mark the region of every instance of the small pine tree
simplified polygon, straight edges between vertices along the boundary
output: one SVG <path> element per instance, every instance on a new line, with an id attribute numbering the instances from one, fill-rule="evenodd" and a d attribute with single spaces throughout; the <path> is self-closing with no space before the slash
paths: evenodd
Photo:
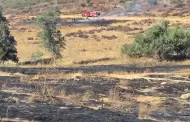
<path id="1" fill-rule="evenodd" d="M 40 33 L 39 31 L 39 36 L 43 42 L 44 48 L 51 52 L 54 58 L 60 58 L 62 57 L 61 52 L 60 54 L 61 49 L 65 49 L 65 45 L 64 38 L 59 30 L 57 30 L 56 26 L 58 22 L 60 19 L 60 12 L 56 9 L 48 9 L 41 14 L 37 16 L 37 22 L 39 26 L 41 29 Z"/>
<path id="2" fill-rule="evenodd" d="M 17 52 L 16 45 L 16 41 L 13 36 L 10 35 L 10 33 L 8 25 L 9 24 L 7 20 L 3 15 L 2 12 L 2 8 L 0 8 L 0 60 L 3 61 L 11 60 L 15 62 L 18 62 Z"/>

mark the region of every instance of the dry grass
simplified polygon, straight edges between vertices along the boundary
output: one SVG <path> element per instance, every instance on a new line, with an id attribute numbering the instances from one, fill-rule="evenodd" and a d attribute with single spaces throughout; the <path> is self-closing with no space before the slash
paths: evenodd
<path id="1" fill-rule="evenodd" d="M 88 101 L 92 99 L 96 99 L 97 97 L 96 93 L 91 89 L 90 89 L 86 91 L 85 92 L 82 97 L 83 102 L 84 101 Z"/>
<path id="2" fill-rule="evenodd" d="M 88 65 L 86 66 L 97 65 L 122 64 L 136 66 L 158 66 L 163 65 L 186 64 L 190 64 L 189 60 L 181 62 L 159 62 L 153 59 L 145 58 L 141 58 L 137 59 L 124 56 L 121 54 L 120 50 L 123 45 L 127 43 L 129 44 L 133 42 L 135 35 L 131 35 L 125 32 L 119 31 L 109 31 L 105 30 L 99 33 L 95 33 L 96 36 L 100 37 L 100 41 L 95 40 L 91 35 L 87 39 L 75 37 L 66 37 L 66 49 L 62 53 L 65 58 L 58 60 L 54 66 L 51 64 L 47 65 L 25 66 L 22 67 L 63 67 L 77 66 Z M 36 102 L 55 103 L 60 101 L 65 98 L 71 99 L 75 105 L 81 105 L 81 100 L 88 101 L 92 99 L 98 99 L 98 95 L 91 90 L 87 90 L 84 94 L 76 94 L 68 95 L 66 89 L 59 91 L 55 91 L 55 87 L 45 82 L 47 78 L 52 79 L 67 79 L 76 78 L 77 76 L 88 77 L 99 77 L 106 76 L 104 77 L 124 79 L 126 80 L 121 80 L 117 86 L 125 90 L 135 90 L 127 84 L 127 80 L 141 78 L 148 78 L 144 76 L 152 74 L 160 74 L 158 73 L 152 73 L 146 72 L 142 73 L 138 73 L 130 72 L 132 73 L 112 71 L 111 73 L 107 72 L 98 72 L 90 74 L 86 74 L 82 72 L 72 73 L 67 74 L 59 72 L 51 74 L 46 71 L 45 72 L 32 76 L 25 76 L 21 77 L 22 82 L 31 81 L 37 83 L 41 81 L 36 91 L 36 94 L 31 96 L 28 100 L 28 102 Z M 108 90 L 108 96 L 103 96 L 103 102 L 111 104 L 114 107 L 128 113 L 135 113 L 133 106 L 134 105 L 133 100 L 142 103 L 147 103 L 138 105 L 139 113 L 139 118 L 144 118 L 142 119 L 150 118 L 149 114 L 153 111 L 157 109 L 155 106 L 151 106 L 150 104 L 157 105 L 164 99 L 164 97 L 146 96 L 136 96 L 130 93 L 123 96 L 128 100 L 122 101 L 122 96 L 115 88 Z M 18 42 L 18 55 L 21 62 L 23 62 L 31 59 L 31 54 L 38 51 L 45 53 L 42 58 L 46 58 L 51 57 L 50 53 L 45 52 L 37 36 L 38 29 L 34 26 L 30 25 L 31 26 L 23 26 L 17 28 L 26 28 L 26 31 L 16 30 L 12 30 L 11 32 Z M 65 35 L 65 34 L 73 32 L 77 32 L 80 30 L 88 32 L 88 31 L 101 28 L 101 27 L 84 26 L 82 27 L 60 27 L 61 32 Z M 149 19 L 148 17 L 130 17 L 128 18 L 114 18 L 119 20 L 126 19 L 132 20 L 122 23 L 115 23 L 105 28 L 112 26 L 128 26 L 129 23 L 131 28 L 139 26 L 133 25 L 130 24 L 134 22 Z M 114 58 L 114 60 L 98 61 L 93 63 L 81 64 L 73 64 L 76 62 L 107 58 Z M 186 18 L 168 18 L 173 24 L 177 21 L 184 23 L 190 23 Z M 186 73 L 190 71 L 189 69 L 187 70 L 182 70 L 178 72 L 164 73 L 159 73 L 170 75 L 174 74 L 176 75 Z M 107 36 L 117 35 L 117 38 L 112 40 L 103 39 L 101 37 L 106 35 Z M 7 62 L 0 66 L 15 66 L 17 65 L 11 62 Z M 0 76 L 5 76 L 14 75 L 8 73 L 0 72 Z M 163 18 L 155 17 L 156 23 Z M 148 26 L 142 25 L 143 30 L 149 27 Z M 29 36 L 33 38 L 33 40 L 28 40 Z M 0 91 L 2 86 L 0 81 Z M 80 51 L 85 49 L 87 51 Z M 13 74 L 16 75 L 22 75 L 20 74 Z M 64 18 L 68 18 L 68 16 Z"/>
<path id="3" fill-rule="evenodd" d="M 57 102 L 55 100 L 56 95 L 55 93 L 54 86 L 50 85 L 51 84 L 47 84 L 44 82 L 40 83 L 39 82 L 37 89 L 36 94 L 31 96 L 28 100 L 28 102 L 36 102 L 49 103 L 53 103 Z"/>
<path id="4" fill-rule="evenodd" d="M 121 53 L 121 48 L 124 44 L 128 43 L 129 44 L 133 42 L 135 35 L 130 35 L 125 32 L 117 31 L 111 31 L 103 30 L 102 32 L 93 34 L 100 38 L 100 41 L 95 40 L 91 34 L 87 39 L 83 38 L 73 37 L 66 37 L 66 49 L 62 53 L 64 57 L 63 59 L 57 61 L 56 66 L 78 66 L 81 64 L 74 64 L 74 62 L 86 61 L 91 60 L 106 58 L 114 58 L 114 60 L 106 61 L 102 61 L 86 64 L 84 65 L 97 65 L 122 64 L 138 66 L 147 66 L 168 65 L 179 64 L 178 62 L 159 62 L 155 60 L 147 58 L 133 59 L 135 58 L 124 57 Z M 16 30 L 12 30 L 11 33 L 15 38 L 18 42 L 17 46 L 18 50 L 18 57 L 20 58 L 20 62 L 31 60 L 32 53 L 39 51 L 45 55 L 41 58 L 47 58 L 51 57 L 50 52 L 45 52 L 40 42 L 39 38 L 37 36 L 38 28 L 32 25 L 27 25 L 25 26 L 18 26 Z M 137 22 L 148 19 L 153 19 L 157 22 L 163 19 L 168 19 L 173 23 L 180 22 L 184 24 L 189 24 L 189 18 L 171 17 L 164 18 L 160 17 L 118 17 L 117 18 L 113 17 L 109 17 L 105 19 L 129 20 L 125 22 L 114 23 L 104 28 L 112 26 L 130 26 L 130 28 L 139 27 L 139 25 L 135 26 L 130 24 L 136 21 Z M 59 28 L 64 35 L 68 33 L 75 32 L 81 30 L 87 32 L 90 30 L 103 28 L 102 27 L 84 26 L 79 27 L 61 27 Z M 103 39 L 102 36 L 106 36 L 110 36 L 114 35 L 118 38 L 111 40 Z M 189 64 L 189 61 L 184 61 L 179 63 L 182 64 Z M 145 25 L 141 25 L 141 28 L 145 29 L 149 26 Z M 66 15 L 68 16 L 62 16 L 62 18 L 68 18 L 73 16 Z M 32 36 L 33 40 L 27 40 Z M 18 28 L 25 28 L 24 31 Z M 76 18 L 80 16 L 77 14 Z M 4 65 L 11 65 L 9 63 Z M 14 63 L 13 66 L 17 66 Z M 52 66 L 52 64 L 46 66 Z M 36 66 L 38 67 L 42 65 Z"/>
<path id="5" fill-rule="evenodd" d="M 35 81 L 33 80 L 47 79 L 45 78 L 52 79 L 56 79 L 54 80 L 59 79 L 67 79 L 76 78 L 78 76 L 83 76 L 83 73 L 79 72 L 75 73 L 71 73 L 67 74 L 63 73 L 57 73 L 53 74 L 47 73 L 38 74 L 31 77 L 30 78 L 32 79 L 29 79 Z"/>
<path id="6" fill-rule="evenodd" d="M 139 114 L 138 112 L 139 118 L 144 119 L 152 119 L 150 114 L 151 112 L 152 111 L 156 109 L 154 108 L 149 104 L 147 103 L 143 103 L 139 104 Z"/>
<path id="7" fill-rule="evenodd" d="M 119 93 L 116 88 L 117 87 L 110 89 L 109 92 L 109 98 L 113 99 L 114 100 L 121 100 Z"/>

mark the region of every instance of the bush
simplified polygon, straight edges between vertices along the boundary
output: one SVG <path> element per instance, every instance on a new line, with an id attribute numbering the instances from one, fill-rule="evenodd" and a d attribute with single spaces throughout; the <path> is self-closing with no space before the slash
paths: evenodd
<path id="1" fill-rule="evenodd" d="M 31 56 L 32 60 L 36 60 L 40 59 L 43 55 L 43 53 L 41 52 L 34 52 L 34 54 L 33 52 Z"/>
<path id="2" fill-rule="evenodd" d="M 88 101 L 92 99 L 96 99 L 96 97 L 97 97 L 95 93 L 92 89 L 88 89 L 90 90 L 85 91 L 84 95 L 82 97 L 83 102 L 84 101 Z"/>
<path id="3" fill-rule="evenodd" d="M 126 0 L 125 0 L 124 5 L 125 8 L 127 9 L 131 9 L 131 7 L 134 3 L 130 1 Z"/>
<path id="4" fill-rule="evenodd" d="M 82 2 L 81 7 L 86 7 L 86 5 L 87 4 L 83 3 Z"/>
<path id="5" fill-rule="evenodd" d="M 122 53 L 129 55 L 127 56 L 136 57 L 152 57 L 161 60 L 167 60 L 174 56 L 181 57 L 186 57 L 189 55 L 188 52 L 189 49 L 188 49 L 190 42 L 190 30 L 186 30 L 182 28 L 174 26 L 169 26 L 169 22 L 167 21 L 163 21 L 162 23 L 154 26 L 147 30 L 143 33 L 136 36 L 135 41 L 132 45 L 124 45 L 122 48 Z"/>

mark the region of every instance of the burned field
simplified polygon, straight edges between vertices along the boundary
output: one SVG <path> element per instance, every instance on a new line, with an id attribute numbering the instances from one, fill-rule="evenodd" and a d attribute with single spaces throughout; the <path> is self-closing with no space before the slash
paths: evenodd
<path id="1" fill-rule="evenodd" d="M 163 18 L 151 17 L 146 17 L 106 18 L 95 20 L 88 20 L 79 18 L 74 21 L 70 18 L 64 17 L 58 26 L 66 40 L 66 50 L 63 51 L 63 59 L 59 60 L 54 64 L 49 53 L 45 52 L 37 35 L 38 29 L 33 23 L 28 22 L 15 19 L 11 26 L 11 32 L 18 41 L 18 55 L 21 61 L 18 64 L 6 63 L 0 68 L 0 117 L 3 121 L 16 121 L 71 122 L 77 119 L 77 122 L 135 122 L 180 121 L 189 121 L 190 117 L 189 102 L 190 96 L 189 92 L 190 86 L 190 77 L 189 70 L 190 66 L 184 64 L 188 64 L 189 60 L 180 62 L 159 62 L 152 59 L 145 58 L 135 59 L 121 55 L 121 47 L 125 44 L 131 44 L 134 40 L 135 36 L 143 32 L 154 24 L 159 22 Z M 175 18 L 175 19 L 167 18 L 172 24 L 187 27 L 190 23 L 188 19 Z M 30 56 L 34 53 L 40 53 L 44 53 L 40 58 Z"/>
<path id="2" fill-rule="evenodd" d="M 167 71 L 168 67 L 166 67 L 159 71 L 159 69 L 153 73 L 146 70 L 142 71 L 141 67 L 136 69 L 136 73 L 130 67 L 128 73 L 123 70 L 111 73 L 98 71 L 93 73 L 84 73 L 85 69 L 81 70 L 73 69 L 62 70 L 58 69 L 28 69 L 23 72 L 22 69 L 15 71 L 18 73 L 11 73 L 5 77 L 1 76 L 1 91 L 0 96 L 1 100 L 0 107 L 0 117 L 3 119 L 7 118 L 33 121 L 66 121 L 70 122 L 79 117 L 79 121 L 111 121 L 113 122 L 118 121 L 125 122 L 158 121 L 188 121 L 189 119 L 189 108 L 188 110 L 190 96 L 188 92 L 190 88 L 189 78 L 190 74 L 182 67 L 177 69 L 173 68 L 172 71 Z M 7 72 L 14 70 L 10 68 Z M 156 70 L 156 67 L 151 68 Z"/>

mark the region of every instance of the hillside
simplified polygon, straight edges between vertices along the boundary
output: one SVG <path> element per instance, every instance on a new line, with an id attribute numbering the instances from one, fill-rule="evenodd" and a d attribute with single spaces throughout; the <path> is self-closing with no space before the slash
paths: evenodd
<path id="1" fill-rule="evenodd" d="M 10 13 L 12 12 L 13 13 L 17 12 L 20 13 L 35 13 L 39 12 L 44 9 L 51 6 L 56 6 L 56 5 L 60 8 L 66 13 L 77 13 L 81 10 L 85 8 L 91 8 L 99 10 L 101 9 L 103 11 L 108 10 L 114 7 L 114 5 L 116 5 L 120 3 L 118 2 L 114 2 L 114 0 L 110 0 L 106 2 L 107 1 L 101 0 L 88 0 L 87 2 L 83 0 L 31 0 L 15 0 L 0 0 L 0 5 L 7 9 L 5 11 L 7 12 Z M 107 4 L 108 3 L 110 4 Z"/>
<path id="2" fill-rule="evenodd" d="M 156 5 L 152 4 L 150 0 L 128 0 L 130 1 L 122 0 L 31 0 L 4 0 L 0 0 L 0 4 L 4 9 L 5 13 L 12 14 L 18 14 L 27 13 L 35 15 L 36 14 L 51 6 L 57 6 L 61 9 L 64 14 L 77 14 L 84 10 L 94 10 L 103 12 L 107 12 L 106 13 L 111 11 L 113 13 L 124 13 L 120 15 L 124 15 L 128 12 L 135 12 L 133 13 L 141 12 L 141 13 L 150 15 L 160 13 L 166 16 L 171 15 L 175 16 L 182 15 L 186 16 L 189 12 L 190 10 L 188 9 L 190 5 L 190 2 L 185 0 L 178 1 L 174 0 L 158 0 Z"/>

